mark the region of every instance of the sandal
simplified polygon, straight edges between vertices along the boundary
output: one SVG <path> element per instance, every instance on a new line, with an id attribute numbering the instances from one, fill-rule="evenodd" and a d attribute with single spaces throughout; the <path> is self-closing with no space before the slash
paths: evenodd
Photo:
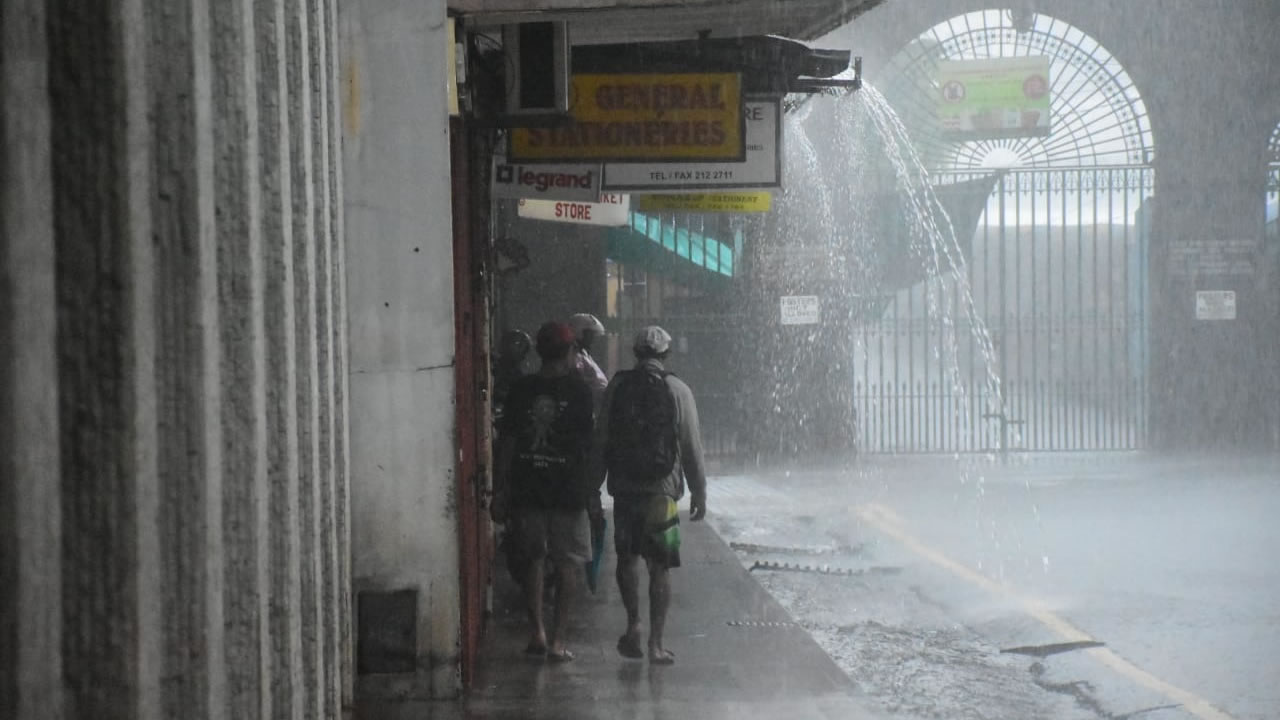
<path id="1" fill-rule="evenodd" d="M 623 634 L 619 639 L 617 645 L 617 650 L 622 657 L 633 659 L 641 659 L 646 655 L 641 647 L 639 638 L 633 635 L 627 634 Z"/>
<path id="2" fill-rule="evenodd" d="M 567 649 L 560 652 L 548 651 L 546 657 L 548 661 L 556 663 L 565 663 L 573 661 L 575 657 L 573 653 Z"/>
<path id="3" fill-rule="evenodd" d="M 675 662 L 675 654 L 668 649 L 650 650 L 649 659 L 650 663 L 654 665 L 673 665 Z"/>

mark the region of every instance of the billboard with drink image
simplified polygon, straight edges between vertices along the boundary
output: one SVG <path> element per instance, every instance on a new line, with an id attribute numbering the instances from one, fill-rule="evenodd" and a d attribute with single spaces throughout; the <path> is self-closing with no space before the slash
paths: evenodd
<path id="1" fill-rule="evenodd" d="M 938 65 L 937 117 L 942 135 L 951 140 L 976 140 L 1002 138 L 1048 136 L 1051 130 L 1050 101 L 1050 59 L 1046 56 L 941 61 Z"/>

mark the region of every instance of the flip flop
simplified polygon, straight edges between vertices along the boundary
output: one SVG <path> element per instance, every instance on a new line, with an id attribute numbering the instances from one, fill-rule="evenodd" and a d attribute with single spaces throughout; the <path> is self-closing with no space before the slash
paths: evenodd
<path id="1" fill-rule="evenodd" d="M 652 650 L 649 656 L 650 663 L 654 665 L 673 665 L 675 662 L 675 655 L 673 652 L 663 649 L 655 654 Z"/>
<path id="2" fill-rule="evenodd" d="M 558 663 L 565 663 L 573 661 L 575 657 L 573 653 L 567 649 L 566 649 L 558 653 L 553 651 L 548 651 L 546 657 L 548 661 Z"/>
<path id="3" fill-rule="evenodd" d="M 624 657 L 632 659 L 641 659 L 646 655 L 640 645 L 639 639 L 624 633 L 619 639 L 617 645 L 617 651 Z"/>

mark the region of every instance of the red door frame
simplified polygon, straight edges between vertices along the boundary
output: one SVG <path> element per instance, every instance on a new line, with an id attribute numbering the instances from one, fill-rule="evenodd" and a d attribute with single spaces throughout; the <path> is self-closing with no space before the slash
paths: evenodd
<path id="1" fill-rule="evenodd" d="M 483 168 L 483 144 L 463 118 L 450 119 L 455 323 L 455 415 L 458 456 L 456 479 L 460 558 L 461 646 L 461 672 L 464 687 L 469 687 L 473 678 L 486 609 L 493 547 L 492 530 L 486 503 L 490 469 L 488 323 L 488 295 L 484 273 L 488 210 L 485 172 L 472 173 L 473 168 Z"/>

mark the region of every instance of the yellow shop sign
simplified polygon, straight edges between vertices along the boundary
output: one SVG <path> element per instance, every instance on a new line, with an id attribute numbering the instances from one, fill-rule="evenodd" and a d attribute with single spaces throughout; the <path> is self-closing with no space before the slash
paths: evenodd
<path id="1" fill-rule="evenodd" d="M 585 74 L 573 76 L 570 103 L 571 120 L 562 126 L 547 128 L 515 128 L 511 133 L 509 157 L 513 161 L 542 162 L 590 160 L 615 162 L 694 161 L 742 161 L 745 157 L 743 101 L 739 74 L 733 73 L 673 74 Z"/>
<path id="2" fill-rule="evenodd" d="M 637 196 L 635 209 L 640 212 L 740 213 L 769 212 L 771 205 L 771 193 L 767 191 L 752 191 L 750 192 L 729 192 L 686 194 L 657 194 Z"/>

